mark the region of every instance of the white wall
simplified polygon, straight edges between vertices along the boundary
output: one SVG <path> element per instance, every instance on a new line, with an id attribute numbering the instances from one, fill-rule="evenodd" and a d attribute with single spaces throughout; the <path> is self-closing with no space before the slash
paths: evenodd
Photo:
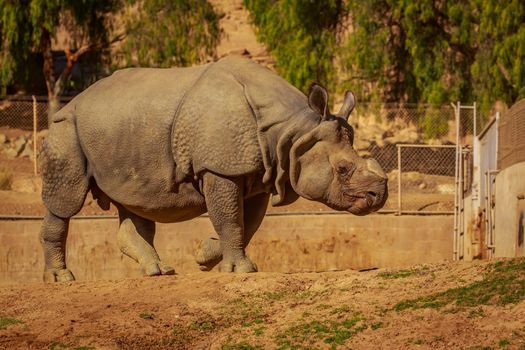
<path id="1" fill-rule="evenodd" d="M 495 189 L 495 247 L 494 257 L 506 257 L 525 256 L 525 243 L 523 243 L 523 219 L 525 208 L 525 200 L 521 199 L 525 194 L 525 162 L 521 162 L 513 165 L 503 170 L 496 176 Z M 521 245 L 518 244 L 520 226 L 521 224 Z"/>

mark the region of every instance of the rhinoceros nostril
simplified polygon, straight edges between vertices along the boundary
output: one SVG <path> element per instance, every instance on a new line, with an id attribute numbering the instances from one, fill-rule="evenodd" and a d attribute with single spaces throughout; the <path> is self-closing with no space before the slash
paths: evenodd
<path id="1" fill-rule="evenodd" d="M 367 194 L 367 195 L 375 198 L 377 195 L 377 193 L 372 191 L 368 191 Z"/>

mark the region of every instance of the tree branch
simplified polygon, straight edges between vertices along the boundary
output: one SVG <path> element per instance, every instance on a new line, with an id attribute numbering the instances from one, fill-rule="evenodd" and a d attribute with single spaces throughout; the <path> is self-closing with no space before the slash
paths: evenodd
<path id="1" fill-rule="evenodd" d="M 91 44 L 83 46 L 77 50 L 73 52 L 68 48 L 64 50 L 66 57 L 66 67 L 61 73 L 59 77 L 54 84 L 53 91 L 56 97 L 62 93 L 66 79 L 69 77 L 74 67 L 74 66 L 83 55 L 91 51 L 104 48 L 107 45 L 100 43 L 97 44 Z M 111 39 L 107 46 L 111 46 L 118 42 L 122 41 L 126 37 L 126 33 L 122 32 Z"/>

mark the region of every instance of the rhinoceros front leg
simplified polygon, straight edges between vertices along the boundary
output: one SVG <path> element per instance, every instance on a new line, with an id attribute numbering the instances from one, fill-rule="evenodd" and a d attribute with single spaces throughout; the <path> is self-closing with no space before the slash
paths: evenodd
<path id="1" fill-rule="evenodd" d="M 244 230 L 243 181 L 239 178 L 226 178 L 210 173 L 205 173 L 203 180 L 203 189 L 210 218 L 215 230 L 219 236 L 223 258 L 219 266 L 219 271 L 224 272 L 253 272 L 257 271 L 256 265 L 245 255 L 244 246 Z"/>
<path id="2" fill-rule="evenodd" d="M 119 212 L 120 226 L 117 235 L 117 239 L 120 250 L 126 255 L 130 257 L 139 263 L 145 274 L 149 276 L 174 274 L 175 270 L 171 267 L 162 263 L 153 245 L 155 230 L 155 223 L 151 221 L 138 216 L 119 206 Z"/>
<path id="3" fill-rule="evenodd" d="M 262 193 L 244 200 L 244 211 L 243 215 L 244 219 L 244 248 L 246 248 L 253 236 L 260 226 L 267 210 L 268 203 L 270 195 L 266 193 Z M 222 248 L 219 240 L 212 237 L 202 241 L 196 252 L 196 262 L 199 264 L 202 271 L 209 271 L 222 260 Z"/>

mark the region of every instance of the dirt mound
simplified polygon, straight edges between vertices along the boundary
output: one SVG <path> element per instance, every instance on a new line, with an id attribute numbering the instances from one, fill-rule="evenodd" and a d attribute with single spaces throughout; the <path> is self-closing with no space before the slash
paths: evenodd
<path id="1" fill-rule="evenodd" d="M 7 349 L 293 349 L 315 348 L 394 349 L 525 349 L 525 259 L 495 263 L 448 263 L 418 266 L 406 270 L 348 271 L 316 274 L 312 273 L 290 274 L 263 273 L 244 275 L 205 273 L 103 282 L 51 284 L 27 284 L 0 288 L 0 348 Z"/>

